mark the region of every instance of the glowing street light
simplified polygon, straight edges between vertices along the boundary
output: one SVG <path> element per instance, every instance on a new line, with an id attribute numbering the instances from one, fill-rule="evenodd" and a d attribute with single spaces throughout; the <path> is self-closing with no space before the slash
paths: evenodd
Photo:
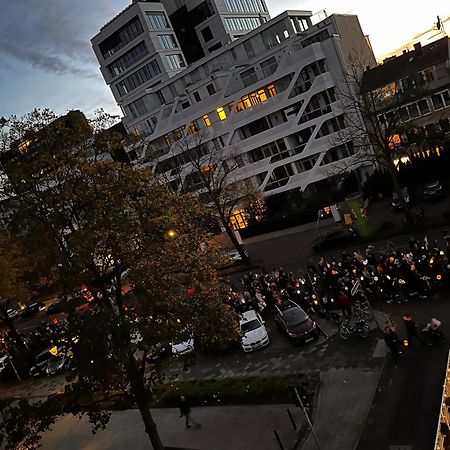
<path id="1" fill-rule="evenodd" d="M 174 238 L 176 235 L 176 231 L 172 229 L 171 229 L 167 231 L 167 236 L 170 238 Z"/>

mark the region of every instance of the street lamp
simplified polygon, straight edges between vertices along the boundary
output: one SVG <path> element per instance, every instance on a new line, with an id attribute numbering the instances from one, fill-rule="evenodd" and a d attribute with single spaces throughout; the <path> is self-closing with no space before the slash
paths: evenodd
<path id="1" fill-rule="evenodd" d="M 174 238 L 176 235 L 176 231 L 173 229 L 169 229 L 166 234 L 168 234 L 166 235 L 170 238 Z"/>

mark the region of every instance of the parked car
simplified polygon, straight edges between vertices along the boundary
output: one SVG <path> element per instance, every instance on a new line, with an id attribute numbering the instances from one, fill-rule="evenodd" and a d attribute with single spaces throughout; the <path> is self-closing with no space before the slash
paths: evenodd
<path id="1" fill-rule="evenodd" d="M 7 314 L 10 319 L 15 319 L 19 315 L 18 311 L 14 308 L 10 308 L 7 310 Z"/>
<path id="2" fill-rule="evenodd" d="M 351 227 L 347 227 L 339 230 L 329 232 L 321 236 L 314 240 L 312 246 L 314 251 L 319 251 L 324 249 L 341 245 L 353 240 L 357 237 L 357 232 L 355 228 Z"/>
<path id="3" fill-rule="evenodd" d="M 36 356 L 34 363 L 29 372 L 29 376 L 36 377 L 42 375 L 46 373 L 47 366 L 51 355 L 50 352 L 51 347 L 48 347 L 43 351 Z"/>
<path id="4" fill-rule="evenodd" d="M 219 264 L 218 269 L 223 269 L 237 265 L 241 264 L 242 262 L 242 258 L 238 251 L 235 249 L 231 249 L 233 250 L 228 250 L 225 254 L 223 261 Z"/>
<path id="5" fill-rule="evenodd" d="M 180 356 L 188 354 L 193 352 L 194 350 L 194 339 L 191 337 L 185 341 L 178 343 L 171 343 L 171 351 L 173 356 Z"/>
<path id="6" fill-rule="evenodd" d="M 431 201 L 439 199 L 444 197 L 445 196 L 445 192 L 442 186 L 439 181 L 440 180 L 436 180 L 434 181 L 429 183 L 424 186 L 424 188 L 423 197 L 425 201 Z"/>
<path id="7" fill-rule="evenodd" d="M 252 310 L 243 313 L 240 317 L 239 325 L 242 338 L 241 343 L 244 352 L 250 352 L 268 345 L 269 343 L 269 338 L 265 327 L 264 322 L 259 314 Z"/>
<path id="8" fill-rule="evenodd" d="M 34 316 L 39 312 L 45 310 L 46 306 L 44 303 L 40 302 L 36 302 L 29 305 L 23 310 L 22 314 L 21 314 L 23 318 L 29 318 Z"/>
<path id="9" fill-rule="evenodd" d="M 64 301 L 60 299 L 56 301 L 49 306 L 46 311 L 46 314 L 49 315 L 60 313 L 64 311 Z"/>
<path id="10" fill-rule="evenodd" d="M 293 342 L 300 342 L 307 343 L 319 337 L 319 330 L 316 323 L 299 305 L 292 301 L 290 300 L 275 305 L 275 320 L 277 324 Z"/>
<path id="11" fill-rule="evenodd" d="M 397 192 L 394 192 L 393 195 L 392 202 L 391 204 L 393 208 L 397 210 L 401 210 L 403 207 L 403 205 L 399 196 Z M 407 206 L 409 205 L 410 201 L 409 193 L 408 192 L 407 187 L 402 187 L 401 192 L 402 196 Z"/>
<path id="12" fill-rule="evenodd" d="M 68 350 L 61 349 L 54 354 L 51 354 L 46 367 L 46 375 L 53 375 L 61 373 L 71 368 L 72 360 L 72 351 Z"/>

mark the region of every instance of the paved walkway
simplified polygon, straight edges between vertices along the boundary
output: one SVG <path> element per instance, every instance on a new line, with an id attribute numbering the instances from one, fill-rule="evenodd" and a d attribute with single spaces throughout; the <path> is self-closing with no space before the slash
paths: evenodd
<path id="1" fill-rule="evenodd" d="M 295 434 L 285 409 L 290 408 L 296 422 L 300 425 L 302 418 L 300 410 L 293 405 L 259 405 L 257 406 L 243 406 L 194 408 L 192 416 L 203 425 L 199 430 L 184 428 L 184 418 L 179 418 L 178 409 L 159 409 L 152 412 L 164 445 L 168 447 L 201 450 L 280 450 L 273 432 L 276 429 L 285 448 L 289 449 L 295 439 Z M 106 429 L 92 436 L 88 422 L 84 419 L 80 421 L 69 414 L 58 420 L 53 430 L 45 435 L 42 442 L 42 449 L 47 450 L 121 450 L 125 449 L 140 450 L 151 448 L 138 411 L 134 410 L 113 412 L 111 420 Z"/>
<path id="2" fill-rule="evenodd" d="M 314 427 L 320 446 L 321 450 L 351 450 L 355 448 L 364 427 L 371 403 L 377 387 L 382 368 L 372 369 L 342 369 L 332 369 L 321 373 L 321 389 L 319 393 L 318 406 L 315 414 Z M 319 450 L 311 433 L 301 450 Z"/>

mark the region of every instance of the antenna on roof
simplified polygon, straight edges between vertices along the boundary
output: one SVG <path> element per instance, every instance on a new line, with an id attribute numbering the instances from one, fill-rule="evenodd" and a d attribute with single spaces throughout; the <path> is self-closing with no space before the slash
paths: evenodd
<path id="1" fill-rule="evenodd" d="M 447 35 L 445 31 L 444 24 L 439 15 L 437 17 L 437 21 L 434 28 L 439 31 L 443 36 L 447 36 Z"/>

